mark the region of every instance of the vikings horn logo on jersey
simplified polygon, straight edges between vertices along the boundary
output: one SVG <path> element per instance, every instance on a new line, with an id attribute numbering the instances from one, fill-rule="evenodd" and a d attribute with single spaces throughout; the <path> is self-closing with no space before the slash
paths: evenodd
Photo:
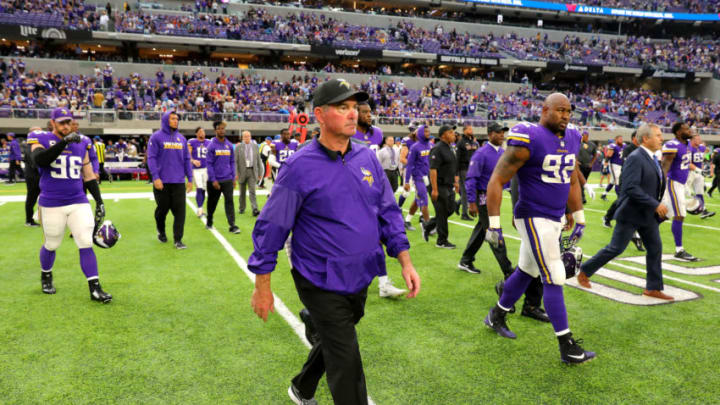
<path id="1" fill-rule="evenodd" d="M 361 167 L 361 172 L 363 175 L 363 177 L 361 181 L 367 181 L 368 185 L 372 187 L 374 180 L 372 173 L 368 170 L 366 169 Z"/>

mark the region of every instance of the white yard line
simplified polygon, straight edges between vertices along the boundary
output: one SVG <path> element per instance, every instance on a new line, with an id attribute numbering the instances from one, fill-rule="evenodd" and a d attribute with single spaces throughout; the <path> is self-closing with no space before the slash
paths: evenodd
<path id="1" fill-rule="evenodd" d="M 708 286 L 694 282 L 688 281 L 663 274 L 663 278 L 677 282 L 709 290 L 720 293 L 720 289 L 713 287 Z M 617 262 L 617 260 L 621 260 L 623 258 L 619 258 L 616 260 L 614 260 L 608 263 L 619 267 L 642 273 L 646 273 L 646 271 L 630 266 L 625 265 Z M 474 228 L 474 225 L 471 225 L 455 221 L 449 220 L 448 219 L 448 223 L 450 223 L 472 229 Z M 503 236 L 506 238 L 512 238 L 510 239 L 520 240 L 520 238 L 516 236 L 503 232 Z M 592 257 L 592 255 L 583 254 L 584 258 L 588 259 Z M 404 210 L 402 211 L 406 212 L 409 210 Z"/>
<path id="2" fill-rule="evenodd" d="M 273 294 L 275 312 L 285 320 L 307 348 L 312 347 L 305 337 L 305 326 L 287 307 L 281 299 L 275 294 Z M 218 240 L 232 258 L 254 285 L 255 282 L 255 274 L 249 271 L 245 260 L 234 248 L 221 233 L 215 229 L 209 230 L 214 237 Z M 193 212 L 197 212 L 197 206 L 192 202 L 190 198 L 186 198 L 187 205 L 191 207 Z M 368 395 L 368 401 L 369 405 L 375 405 L 372 399 Z M 205 225 L 206 221 L 204 216 L 201 220 Z"/>

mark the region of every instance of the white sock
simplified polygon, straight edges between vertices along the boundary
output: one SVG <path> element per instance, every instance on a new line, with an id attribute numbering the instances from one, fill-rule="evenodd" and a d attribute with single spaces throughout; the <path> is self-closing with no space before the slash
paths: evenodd
<path id="1" fill-rule="evenodd" d="M 677 253 L 684 250 L 682 246 L 676 246 L 676 253 Z"/>
<path id="2" fill-rule="evenodd" d="M 386 275 L 384 276 L 380 276 L 378 277 L 379 283 L 380 286 L 385 285 L 388 281 L 388 276 Z"/>
<path id="3" fill-rule="evenodd" d="M 413 217 L 413 215 L 409 214 L 407 214 L 405 218 L 405 222 L 411 222 Z"/>

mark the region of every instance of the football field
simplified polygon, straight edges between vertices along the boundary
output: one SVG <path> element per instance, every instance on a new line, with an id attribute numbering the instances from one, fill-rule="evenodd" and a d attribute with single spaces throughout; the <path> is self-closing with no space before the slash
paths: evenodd
<path id="1" fill-rule="evenodd" d="M 308 349 L 298 333 L 297 314 L 301 307 L 283 251 L 272 279 L 273 291 L 289 310 L 262 323 L 249 307 L 253 285 L 244 268 L 252 249 L 251 235 L 254 219 L 248 212 L 236 218 L 242 234 L 229 234 L 222 205 L 217 209 L 212 233 L 193 213 L 194 191 L 188 199 L 183 252 L 156 240 L 151 185 L 132 181 L 101 185 L 108 215 L 123 236 L 113 249 L 96 249 L 102 286 L 114 299 L 108 306 L 91 302 L 73 239 L 65 237 L 53 269 L 57 295 L 41 293 L 38 251 L 42 243 L 42 229 L 24 227 L 24 184 L 0 187 L 0 404 L 54 403 L 183 404 L 290 404 L 286 389 L 306 358 Z M 446 251 L 422 240 L 420 231 L 409 232 L 412 259 L 422 279 L 422 289 L 417 299 L 379 299 L 376 280 L 369 289 L 365 316 L 357 327 L 370 398 L 377 404 L 660 404 L 720 404 L 720 215 L 703 220 L 696 216 L 687 217 L 683 242 L 687 252 L 704 259 L 696 264 L 664 260 L 665 291 L 682 299 L 667 305 L 640 296 L 644 284 L 643 255 L 631 245 L 624 254 L 592 278 L 594 293 L 570 286 L 564 289 L 571 329 L 598 358 L 586 364 L 571 366 L 561 363 L 552 326 L 514 314 L 507 319 L 518 339 L 503 339 L 484 326 L 483 319 L 497 299 L 493 286 L 503 276 L 488 247 L 482 246 L 475 263 L 483 274 L 473 276 L 456 268 L 474 223 L 451 217 L 450 239 L 459 249 Z M 598 199 L 586 205 L 587 230 L 580 244 L 586 255 L 592 255 L 609 242 L 612 230 L 602 226 L 601 218 L 610 203 Z M 502 222 L 511 261 L 516 264 L 519 241 L 510 223 L 510 201 L 507 193 L 502 206 Z M 669 223 L 660 226 L 665 255 L 675 253 Z M 398 263 L 388 257 L 388 274 L 398 288 L 403 284 Z M 324 378 L 315 397 L 321 405 L 333 403 Z M 720 210 L 720 198 L 707 198 L 709 211 Z M 172 215 L 167 216 L 168 237 L 172 235 Z"/>

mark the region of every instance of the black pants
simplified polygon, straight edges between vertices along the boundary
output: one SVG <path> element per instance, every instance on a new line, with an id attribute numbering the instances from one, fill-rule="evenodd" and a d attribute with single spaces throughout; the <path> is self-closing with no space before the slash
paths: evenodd
<path id="1" fill-rule="evenodd" d="M 263 168 L 265 169 L 267 168 L 267 164 L 266 163 L 268 158 L 262 155 L 261 154 L 261 159 Z M 264 187 L 265 185 L 264 180 L 265 182 L 265 176 L 264 174 L 259 184 L 258 183 L 258 187 Z"/>
<path id="2" fill-rule="evenodd" d="M 489 218 L 486 205 L 480 205 L 478 208 L 478 221 L 473 231 L 461 258 L 461 262 L 468 263 L 473 263 L 477 252 L 484 242 L 485 233 L 489 227 Z M 541 306 L 543 292 L 541 278 L 536 276 L 531 282 L 525 292 L 524 307 L 530 306 L 537 307 Z M 511 275 L 514 270 L 510 261 L 507 256 L 506 244 L 501 245 L 496 248 L 491 245 L 489 245 L 503 273 L 505 281 Z"/>
<path id="3" fill-rule="evenodd" d="M 8 181 L 11 182 L 15 182 L 16 180 L 16 172 L 21 173 L 22 173 L 22 171 L 20 165 L 18 165 L 16 161 L 11 159 L 9 162 Z"/>
<path id="4" fill-rule="evenodd" d="M 228 223 L 231 228 L 235 225 L 234 203 L 233 198 L 233 184 L 232 180 L 219 182 L 220 188 L 219 190 L 215 189 L 210 181 L 207 182 L 208 202 L 207 223 L 208 227 L 213 225 L 213 216 L 220 198 L 221 194 L 224 196 L 225 211 Z"/>
<path id="5" fill-rule="evenodd" d="M 448 227 L 448 218 L 455 210 L 455 194 L 451 186 L 438 185 L 438 197 L 437 201 L 432 201 L 435 211 L 435 217 L 430 222 L 430 227 L 437 227 L 437 243 L 440 244 L 447 242 L 449 234 Z M 431 188 L 429 188 L 427 192 L 431 193 Z"/>
<path id="6" fill-rule="evenodd" d="M 367 288 L 355 294 L 343 295 L 321 289 L 315 286 L 302 276 L 297 270 L 293 269 L 292 274 L 301 301 L 310 312 L 320 338 L 319 342 L 311 349 L 308 358 L 299 374 L 293 378 L 292 382 L 304 398 L 313 398 L 322 374 L 327 373 L 327 381 L 335 404 L 351 405 L 360 404 L 367 404 L 367 393 L 361 356 L 355 326 L 363 316 L 367 293 Z"/>
<path id="7" fill-rule="evenodd" d="M 478 221 L 475 226 L 461 258 L 461 262 L 466 263 L 473 263 L 477 252 L 481 247 L 485 240 L 485 236 L 486 232 L 489 227 L 489 219 L 486 205 L 480 205 L 478 208 Z M 496 247 L 490 246 L 506 280 L 512 274 L 513 270 L 511 262 L 507 257 L 507 250 L 505 244 Z"/>
<path id="8" fill-rule="evenodd" d="M 589 176 L 592 172 L 592 167 L 590 166 L 580 166 L 580 170 L 584 177 L 585 177 L 586 181 L 588 180 Z M 586 202 L 585 191 L 584 187 L 581 188 L 582 192 L 582 200 Z"/>
<path id="9" fill-rule="evenodd" d="M 185 184 L 181 183 L 164 183 L 163 190 L 159 190 L 153 187 L 153 191 L 157 206 L 155 212 L 155 218 L 157 230 L 160 234 L 165 235 L 165 222 L 168 212 L 171 211 L 174 217 L 173 230 L 173 237 L 175 242 L 182 241 L 184 230 L 186 202 L 185 204 L 186 191 Z"/>
<path id="10" fill-rule="evenodd" d="M 104 177 L 110 181 L 113 179 L 109 176 L 111 176 L 104 166 L 104 161 L 103 163 L 99 163 L 99 178 L 98 183 L 100 184 L 103 178 Z"/>
<path id="11" fill-rule="evenodd" d="M 34 211 L 34 207 L 37 202 L 40 193 L 39 182 L 39 176 L 35 175 L 30 175 L 26 174 L 26 187 L 27 191 L 25 204 L 26 222 L 27 223 L 32 221 Z"/>
<path id="12" fill-rule="evenodd" d="M 711 188 L 707 191 L 710 195 L 716 188 L 720 187 L 720 173 L 715 173 L 715 175 L 713 179 Z"/>
<path id="13" fill-rule="evenodd" d="M 397 169 L 393 170 L 385 170 L 386 177 L 388 178 L 393 194 L 398 188 L 398 183 L 399 173 Z"/>
<path id="14" fill-rule="evenodd" d="M 459 171 L 460 198 L 462 210 L 461 212 L 463 217 L 468 216 L 468 207 L 467 192 L 465 186 L 466 175 L 468 170 L 464 169 Z"/>

